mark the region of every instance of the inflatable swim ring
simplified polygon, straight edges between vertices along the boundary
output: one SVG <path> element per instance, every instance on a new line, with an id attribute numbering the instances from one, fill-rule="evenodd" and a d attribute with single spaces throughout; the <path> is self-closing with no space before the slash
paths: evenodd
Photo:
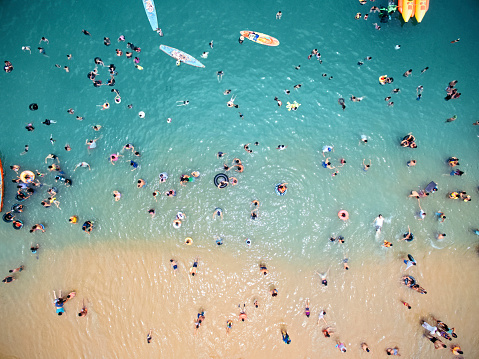
<path id="1" fill-rule="evenodd" d="M 77 223 L 78 219 L 78 216 L 74 215 L 75 216 L 72 216 L 69 218 L 69 222 L 72 223 Z"/>
<path id="2" fill-rule="evenodd" d="M 349 215 L 347 211 L 343 210 L 340 210 L 338 213 L 338 217 L 342 220 L 344 221 L 348 219 L 349 219 Z"/>
<path id="3" fill-rule="evenodd" d="M 280 192 L 278 188 L 281 184 L 282 183 L 278 183 L 277 185 L 276 183 L 275 190 L 276 194 L 282 196 L 286 194 L 287 192 L 287 187 L 284 192 Z"/>
<path id="4" fill-rule="evenodd" d="M 140 118 L 143 118 L 141 119 L 145 118 L 145 112 L 144 111 L 140 111 L 138 114 Z"/>
<path id="5" fill-rule="evenodd" d="M 181 226 L 181 220 L 177 219 L 176 218 L 173 222 L 173 226 L 175 229 L 179 229 Z"/>
<path id="6" fill-rule="evenodd" d="M 216 243 L 218 246 L 223 244 L 223 239 L 222 238 L 218 238 L 217 240 L 216 238 Z"/>
<path id="7" fill-rule="evenodd" d="M 30 183 L 35 179 L 35 175 L 33 172 L 29 171 L 23 171 L 20 175 L 20 179 L 25 183 Z"/>
<path id="8" fill-rule="evenodd" d="M 102 106 L 102 108 L 103 110 L 108 109 L 110 108 L 110 104 L 107 102 L 105 102 Z"/>
<path id="9" fill-rule="evenodd" d="M 19 204 L 14 204 L 11 208 L 12 211 L 16 213 L 20 213 L 23 212 L 23 205 Z"/>
<path id="10" fill-rule="evenodd" d="M 215 186 L 220 188 L 224 188 L 226 187 L 228 182 L 229 182 L 229 179 L 227 175 L 222 173 L 218 173 L 214 178 L 214 182 Z M 225 183 L 224 183 L 220 186 L 219 186 L 222 181 L 227 182 Z"/>
<path id="11" fill-rule="evenodd" d="M 379 82 L 381 85 L 385 85 L 387 82 L 387 75 L 383 75 L 379 77 Z"/>
<path id="12" fill-rule="evenodd" d="M 121 102 L 121 97 L 115 97 L 115 102 L 116 104 L 120 104 Z"/>
<path id="13" fill-rule="evenodd" d="M 408 239 L 405 238 L 407 237 L 409 233 L 405 233 L 404 232 L 403 237 L 407 242 L 410 242 L 414 240 L 414 234 L 410 233 L 410 235 Z"/>
<path id="14" fill-rule="evenodd" d="M 248 238 L 246 238 L 245 241 L 248 246 L 252 245 L 251 244 L 251 240 Z"/>
<path id="15" fill-rule="evenodd" d="M 185 244 L 187 245 L 191 245 L 193 242 L 192 238 L 188 237 L 185 239 Z"/>
<path id="16" fill-rule="evenodd" d="M 15 198 L 16 198 L 17 201 L 21 202 L 28 198 L 28 196 L 23 192 L 21 192 L 17 194 Z"/>
<path id="17" fill-rule="evenodd" d="M 159 174 L 160 183 L 161 182 L 166 182 L 166 181 L 168 178 L 168 174 L 165 172 L 163 172 Z"/>
<path id="18" fill-rule="evenodd" d="M 13 221 L 15 217 L 11 212 L 6 212 L 3 216 L 3 218 L 2 216 L 4 222 L 8 223 Z"/>
<path id="19" fill-rule="evenodd" d="M 21 229 L 22 227 L 23 229 L 23 222 L 20 220 L 16 220 L 11 224 L 13 224 L 13 228 L 17 230 Z"/>
<path id="20" fill-rule="evenodd" d="M 178 212 L 177 213 L 176 218 L 179 220 L 184 220 L 186 217 L 184 213 L 180 211 Z"/>
<path id="21" fill-rule="evenodd" d="M 195 171 L 191 173 L 192 176 L 196 178 L 198 178 L 200 175 L 199 171 Z"/>

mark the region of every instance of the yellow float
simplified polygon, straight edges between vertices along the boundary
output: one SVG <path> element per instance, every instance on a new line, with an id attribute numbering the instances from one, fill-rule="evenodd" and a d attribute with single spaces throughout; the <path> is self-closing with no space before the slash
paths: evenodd
<path id="1" fill-rule="evenodd" d="M 30 183 L 34 181 L 35 177 L 34 173 L 30 171 L 24 171 L 20 174 L 20 178 L 22 182 L 26 183 Z"/>
<path id="2" fill-rule="evenodd" d="M 287 111 L 296 110 L 297 110 L 301 104 L 300 104 L 295 101 L 293 103 L 287 102 L 287 106 L 285 107 L 289 110 Z"/>

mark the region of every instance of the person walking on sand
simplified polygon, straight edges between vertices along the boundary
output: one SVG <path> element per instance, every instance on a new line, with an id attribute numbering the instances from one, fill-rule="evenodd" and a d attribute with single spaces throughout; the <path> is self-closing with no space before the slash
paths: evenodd
<path id="1" fill-rule="evenodd" d="M 226 334 L 229 334 L 232 328 L 233 322 L 232 320 L 228 320 L 226 324 Z"/>
<path id="2" fill-rule="evenodd" d="M 329 267 L 328 270 L 324 273 L 320 273 L 316 271 L 315 273 L 319 275 L 321 279 L 321 284 L 325 286 L 327 286 L 327 275 L 329 271 Z"/>
<path id="3" fill-rule="evenodd" d="M 247 318 L 247 315 L 245 311 L 245 304 L 243 304 L 243 308 L 242 310 L 239 304 L 238 306 L 240 309 L 239 319 L 244 322 Z"/>
<path id="4" fill-rule="evenodd" d="M 344 353 L 346 352 L 346 348 L 344 344 L 345 343 L 343 343 L 338 340 L 336 343 L 335 347 L 339 349 L 340 351 Z"/>
<path id="5" fill-rule="evenodd" d="M 192 266 L 190 269 L 190 272 L 191 276 L 195 276 L 197 273 L 198 261 L 198 257 L 196 257 Z"/>
<path id="6" fill-rule="evenodd" d="M 198 330 L 202 323 L 205 319 L 205 313 L 206 312 L 202 311 L 197 314 L 197 321 L 195 323 L 195 335 L 196 335 Z"/>
<path id="7" fill-rule="evenodd" d="M 177 267 L 178 269 L 177 263 L 174 259 L 170 259 L 170 262 L 174 273 L 176 276 Z"/>
<path id="8" fill-rule="evenodd" d="M 260 271 L 262 274 L 266 276 L 269 272 L 266 266 L 267 265 L 261 264 L 260 265 Z"/>
<path id="9" fill-rule="evenodd" d="M 309 299 L 306 299 L 305 308 L 305 312 L 304 312 L 307 318 L 311 317 L 310 316 L 310 303 Z"/>
<path id="10" fill-rule="evenodd" d="M 324 317 L 326 314 L 327 313 L 323 310 L 322 310 L 319 315 L 318 319 L 317 324 L 320 325 L 321 321 L 324 321 L 325 325 L 327 325 L 327 323 Z"/>

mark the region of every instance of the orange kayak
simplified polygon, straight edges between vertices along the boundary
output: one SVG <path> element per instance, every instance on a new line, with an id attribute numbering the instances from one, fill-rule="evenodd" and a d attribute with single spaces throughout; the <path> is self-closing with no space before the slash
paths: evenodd
<path id="1" fill-rule="evenodd" d="M 248 31 L 247 30 L 243 31 L 240 31 L 240 34 L 251 41 L 264 45 L 269 46 L 277 46 L 279 45 L 279 41 L 275 38 L 271 36 L 261 33 L 252 31 Z"/>

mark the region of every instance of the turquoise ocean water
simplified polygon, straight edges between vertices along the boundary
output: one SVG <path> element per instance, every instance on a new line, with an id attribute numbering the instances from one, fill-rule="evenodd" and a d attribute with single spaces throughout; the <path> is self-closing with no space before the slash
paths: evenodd
<path id="1" fill-rule="evenodd" d="M 322 2 L 155 2 L 164 38 L 152 32 L 140 1 L 36 2 L 20 9 L 17 2 L 1 1 L 2 59 L 12 61 L 14 72 L 2 74 L 0 91 L 2 124 L 0 153 L 6 180 L 4 211 L 13 205 L 16 190 L 10 165 L 46 173 L 43 187 L 24 203 L 26 211 L 18 216 L 26 225 L 21 232 L 2 222 L 0 226 L 0 262 L 5 269 L 30 258 L 29 247 L 34 242 L 59 253 L 66 248 L 81 248 L 97 242 L 109 242 L 117 246 L 139 240 L 182 247 L 185 237 L 192 237 L 197 246 L 213 251 L 215 235 L 225 239 L 225 251 L 237 254 L 245 250 L 244 238 L 250 237 L 262 256 L 312 265 L 332 257 L 342 258 L 342 252 L 331 248 L 328 239 L 331 235 L 344 235 L 349 256 L 385 260 L 379 239 L 397 240 L 409 225 L 417 240 L 410 245 L 418 254 L 441 248 L 465 250 L 478 242 L 471 229 L 478 227 L 478 137 L 476 92 L 479 2 L 432 2 L 422 23 L 400 21 L 397 14 L 377 32 L 372 24 L 379 21 L 377 13 L 372 13 L 367 21 L 353 19 L 356 12 L 367 13 L 370 7 L 383 5 L 379 0 L 362 6 L 356 1 Z M 120 91 L 122 104 L 115 104 L 111 86 L 93 87 L 87 76 L 97 56 L 117 69 L 115 89 Z M 240 184 L 219 191 L 213 184 L 214 175 L 221 172 L 224 161 L 215 157 L 218 151 L 225 152 L 228 163 L 239 157 L 245 166 L 244 173 L 234 173 Z M 74 182 L 70 189 L 54 181 L 43 160 L 50 152 L 59 156 L 63 170 Z M 277 37 L 281 46 L 271 48 L 250 42 L 238 43 L 239 31 L 246 29 L 258 31 Z M 158 49 L 161 43 L 185 51 L 203 62 L 205 69 L 181 65 Z M 420 203 L 428 214 L 425 221 L 417 221 L 418 201 L 407 197 L 410 191 L 422 189 L 431 181 L 438 182 L 439 191 Z M 321 165 L 323 145 L 334 145 L 331 161 L 335 167 L 343 157 L 347 162 L 336 177 Z M 135 69 L 132 59 L 115 56 L 116 47 L 126 53 L 127 41 L 143 49 L 139 55 L 144 71 Z M 109 154 L 119 152 L 126 143 L 132 143 L 141 154 L 140 159 L 127 152 L 114 167 L 108 162 Z M 79 221 L 94 220 L 96 229 L 89 237 L 67 221 L 71 215 L 79 215 Z M 56 185 L 61 209 L 40 206 L 49 185 Z M 463 177 L 450 176 L 446 159 L 451 156 L 459 157 Z M 462 98 L 445 102 L 445 88 L 454 79 Z M 381 239 L 375 238 L 372 222 L 380 212 L 386 219 Z M 447 193 L 462 189 L 473 197 L 469 203 L 447 199 Z M 179 183 L 180 174 L 199 170 L 201 177 L 183 188 Z M 398 146 L 402 137 L 412 131 L 419 146 L 415 150 Z M 257 199 L 261 204 L 258 221 L 250 220 L 251 201 Z M 224 90 L 231 89 L 239 109 L 227 108 Z M 179 230 L 171 226 L 177 212 L 184 211 L 187 217 Z M 176 189 L 177 197 L 153 199 L 154 189 L 163 193 L 170 189 Z M 282 197 L 275 195 L 274 186 L 280 182 L 288 182 L 288 193 Z M 224 209 L 224 221 L 214 221 L 210 218 L 216 206 Z M 34 223 L 45 223 L 47 233 L 27 233 Z M 394 78 L 394 84 L 381 86 L 377 77 L 386 74 Z M 449 219 L 440 226 L 433 213 L 442 209 Z M 88 152 L 85 141 L 101 136 L 97 148 Z M 316 47 L 321 54 L 322 64 L 306 56 Z M 336 215 L 342 208 L 349 212 L 350 220 L 342 223 Z M 287 101 L 301 103 L 299 110 L 289 112 L 285 107 Z M 141 168 L 131 172 L 126 159 L 135 159 Z M 158 183 L 158 174 L 165 171 L 171 176 L 166 183 Z M 362 168 L 362 159 L 371 160 L 371 169 L 365 173 Z M 83 160 L 91 164 L 91 171 L 74 166 Z M 99 68 L 99 79 L 108 80 L 107 68 Z M 424 86 L 422 100 L 416 101 L 416 87 Z M 113 200 L 112 191 L 119 190 L 123 196 L 119 203 Z M 444 241 L 434 239 L 439 230 L 448 234 Z M 366 97 L 359 103 L 349 101 L 350 95 Z M 149 183 L 139 190 L 135 182 L 141 178 Z M 386 107 L 385 96 L 392 96 L 394 107 Z M 346 99 L 346 111 L 336 102 L 341 96 Z M 359 144 L 361 134 L 369 137 L 369 144 Z M 415 158 L 417 166 L 409 169 L 405 162 Z M 189 100 L 189 106 L 176 107 L 178 100 Z M 101 112 L 99 105 L 109 101 L 110 109 Z M 103 36 L 111 37 L 112 46 L 103 45 Z M 24 125 L 32 122 L 36 130 L 28 133 Z M 40 110 L 29 111 L 28 104 L 36 102 Z M 154 220 L 146 213 L 151 207 L 157 211 Z M 44 46 L 47 57 L 39 54 L 35 47 Z M 49 38 L 49 44 L 37 45 L 42 36 Z M 47 118 L 58 123 L 47 126 L 40 123 Z M 284 12 L 282 20 L 274 20 L 277 10 Z M 32 54 L 20 50 L 24 45 L 32 46 Z M 459 118 L 453 123 L 444 122 L 455 114 Z M 247 153 L 242 146 L 249 143 L 253 153 Z M 276 95 L 284 104 L 280 108 L 273 99 Z M 93 124 L 103 126 L 99 133 L 92 130 Z M 412 68 L 413 74 L 406 79 L 402 74 Z M 55 67 L 69 65 L 70 73 Z M 66 142 L 73 148 L 69 153 L 63 149 Z M 216 78 L 219 70 L 225 72 L 221 81 Z M 275 150 L 281 144 L 288 145 L 284 151 Z M 28 143 L 29 153 L 19 156 Z M 87 29 L 92 36 L 84 36 L 80 30 Z M 210 53 L 206 60 L 199 56 L 205 51 Z M 392 88 L 400 88 L 400 94 L 391 94 Z M 139 110 L 146 113 L 144 120 L 138 117 Z M 66 113 L 70 107 L 75 110 L 75 116 Z M 126 42 L 116 42 L 123 33 Z M 419 74 L 428 65 L 429 71 Z"/>

